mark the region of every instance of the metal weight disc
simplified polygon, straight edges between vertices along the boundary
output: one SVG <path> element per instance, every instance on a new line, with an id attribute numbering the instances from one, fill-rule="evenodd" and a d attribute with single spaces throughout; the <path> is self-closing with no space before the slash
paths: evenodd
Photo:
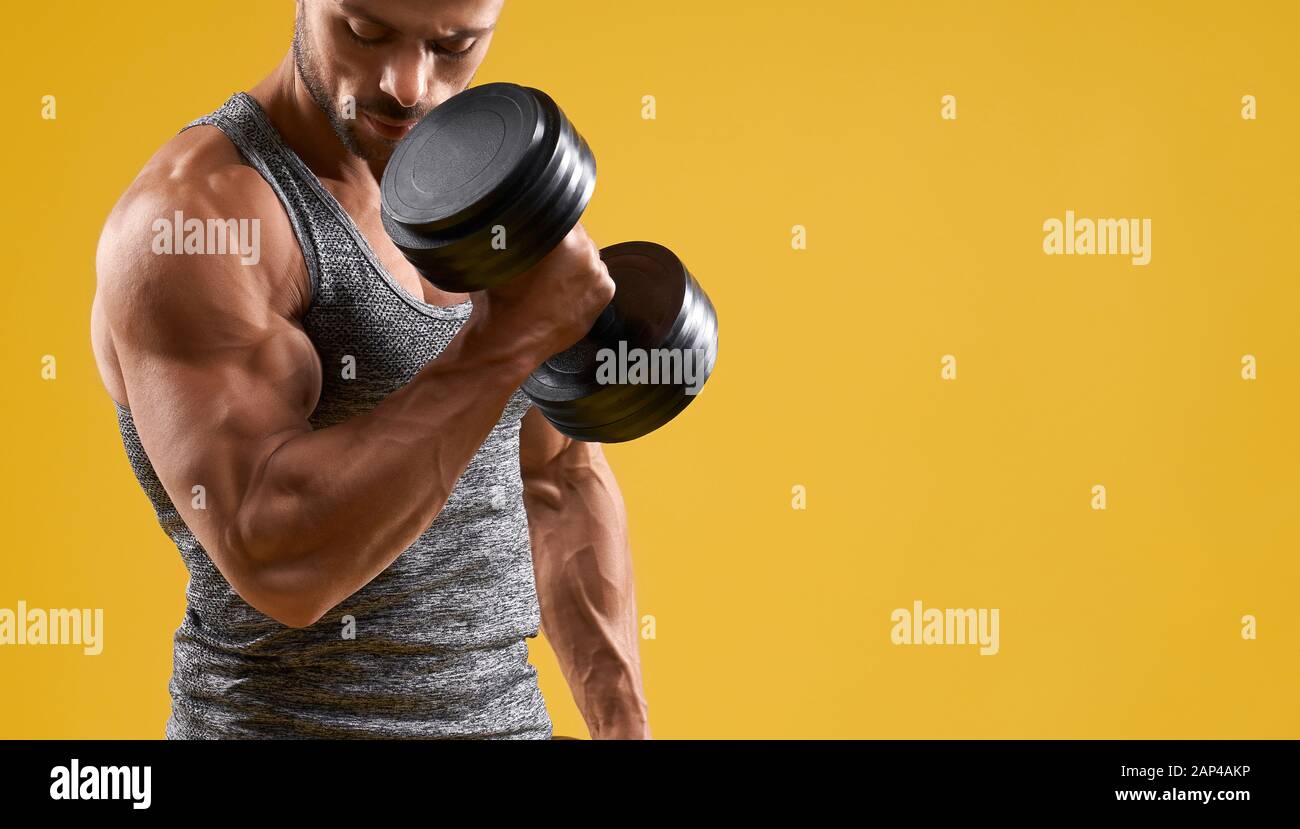
<path id="1" fill-rule="evenodd" d="M 401 141 L 385 169 L 381 184 L 381 216 L 386 231 L 409 261 L 432 283 L 448 291 L 467 292 L 491 287 L 511 279 L 543 258 L 575 225 L 595 189 L 595 160 L 587 144 L 550 97 L 536 89 L 505 83 L 491 83 L 465 90 L 434 109 Z"/>
<path id="2" fill-rule="evenodd" d="M 716 312 L 704 291 L 676 256 L 663 246 L 648 242 L 627 242 L 602 249 L 601 255 L 617 287 L 614 300 L 584 340 L 546 361 L 524 382 L 523 389 L 547 418 L 561 433 L 583 441 L 618 442 L 638 438 L 666 424 L 692 401 L 710 374 L 716 360 L 718 336 Z M 638 383 L 628 370 L 638 358 L 643 364 L 658 363 L 659 375 Z"/>

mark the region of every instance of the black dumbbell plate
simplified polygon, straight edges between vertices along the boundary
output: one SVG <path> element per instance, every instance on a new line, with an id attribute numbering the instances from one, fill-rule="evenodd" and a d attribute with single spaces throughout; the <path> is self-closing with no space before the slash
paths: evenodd
<path id="1" fill-rule="evenodd" d="M 433 283 L 449 291 L 466 292 L 498 285 L 529 268 L 547 253 L 573 228 L 595 189 L 595 161 L 589 147 L 551 98 L 539 90 L 503 82 L 469 88 L 435 108 L 401 141 L 386 167 L 381 184 L 382 219 L 386 231 L 410 262 Z"/>
<path id="2" fill-rule="evenodd" d="M 613 302 L 585 339 L 570 349 L 553 356 L 529 376 L 522 387 L 550 422 L 561 432 L 576 439 L 605 442 L 621 442 L 642 436 L 669 422 L 695 398 L 686 382 L 649 384 L 602 384 L 597 380 L 598 351 L 606 348 L 617 354 L 621 340 L 629 353 L 633 349 L 690 351 L 699 356 L 700 376 L 695 387 L 702 387 L 713 369 L 717 352 L 717 317 L 710 300 L 682 263 L 668 248 L 649 242 L 626 242 L 602 249 L 601 254 L 617 287 Z"/>

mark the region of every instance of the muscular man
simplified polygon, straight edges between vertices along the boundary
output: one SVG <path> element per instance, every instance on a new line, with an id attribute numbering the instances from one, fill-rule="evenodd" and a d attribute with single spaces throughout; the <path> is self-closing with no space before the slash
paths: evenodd
<path id="1" fill-rule="evenodd" d="M 186 613 L 175 635 L 168 738 L 283 737 L 551 738 L 553 731 L 524 639 L 546 633 L 593 738 L 648 738 L 637 646 L 633 581 L 621 493 L 598 445 L 571 441 L 554 430 L 518 389 L 531 369 L 582 337 L 615 290 L 595 245 L 579 226 L 541 263 L 507 286 L 471 296 L 442 293 L 409 266 L 381 229 L 378 181 L 397 142 L 424 114 L 468 85 L 486 53 L 504 0 L 298 0 L 292 49 L 268 77 L 178 133 L 154 155 L 109 216 L 98 251 L 92 342 L 133 469 L 190 572 Z M 258 228 L 254 255 L 174 248 L 167 234 L 211 220 Z"/>

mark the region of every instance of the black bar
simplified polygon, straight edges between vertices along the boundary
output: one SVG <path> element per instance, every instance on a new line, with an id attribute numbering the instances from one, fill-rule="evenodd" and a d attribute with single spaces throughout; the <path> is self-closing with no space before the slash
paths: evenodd
<path id="1" fill-rule="evenodd" d="M 328 817 L 359 810 L 428 808 L 429 823 L 449 818 L 462 807 L 487 809 L 483 817 L 532 804 L 542 796 L 556 815 L 613 800 L 640 815 L 657 809 L 686 809 L 686 804 L 740 811 L 786 806 L 850 811 L 853 816 L 884 815 L 879 809 L 926 815 L 938 811 L 976 815 L 1140 812 L 1150 817 L 1196 815 L 1231 819 L 1258 806 L 1291 814 L 1300 754 L 1294 741 L 684 741 L 611 742 L 562 740 L 554 741 L 266 741 L 260 742 L 0 741 L 0 791 L 6 813 L 18 804 L 50 815 L 71 810 L 83 815 L 159 813 L 208 818 L 221 814 L 250 817 L 272 808 Z M 143 791 L 144 767 L 149 767 L 148 809 L 133 809 L 133 791 L 119 791 L 117 800 L 53 799 L 51 786 L 71 780 L 74 759 L 82 787 L 126 780 L 126 772 L 104 774 L 104 768 L 138 767 L 137 792 Z M 1209 802 L 1188 799 L 1190 791 L 1211 793 Z"/>

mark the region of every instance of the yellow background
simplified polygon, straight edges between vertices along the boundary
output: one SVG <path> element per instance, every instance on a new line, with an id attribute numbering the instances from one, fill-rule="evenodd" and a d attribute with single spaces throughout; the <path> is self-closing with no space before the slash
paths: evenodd
<path id="1" fill-rule="evenodd" d="M 721 315 L 720 362 L 702 398 L 662 432 L 608 450 L 629 504 L 640 612 L 657 618 L 657 638 L 640 643 L 655 737 L 1300 737 L 1297 583 L 1300 542 L 1300 293 L 1295 255 L 1300 136 L 1296 5 L 1287 3 L 553 2 L 510 0 L 477 83 L 505 79 L 549 90 L 595 149 L 601 176 L 584 222 L 600 244 L 641 237 L 671 245 L 706 286 Z M 0 737 L 160 737 L 167 714 L 172 635 L 183 614 L 184 569 L 130 473 L 88 343 L 95 243 L 107 211 L 151 153 L 184 124 L 258 81 L 288 49 L 293 11 L 288 1 L 17 3 L 2 29 L 5 252 L 0 606 L 104 607 L 106 651 L 93 659 L 70 647 L 0 647 Z M 999 607 L 1002 653 L 981 658 L 974 648 L 891 645 L 889 613 L 918 599 L 933 607 Z M 1071 208 L 1081 217 L 1151 217 L 1152 263 L 1135 268 L 1126 257 L 1045 257 L 1041 224 Z M 530 642 L 558 735 L 587 734 L 548 645 Z M 957 356 L 958 380 L 939 379 L 941 355 Z M 1259 380 L 1240 379 L 1241 356 L 1257 355 Z M 939 119 L 942 95 L 957 96 L 958 120 Z M 58 357 L 58 380 L 39 378 L 43 354 Z M 43 94 L 57 95 L 57 121 L 39 118 Z M 1240 118 L 1242 95 L 1258 97 L 1258 121 Z M 1090 509 L 1092 485 L 1107 486 L 1109 509 Z M 1242 615 L 1257 615 L 1259 639 L 1240 638 Z M 644 94 L 657 96 L 658 120 L 639 117 Z M 807 251 L 790 248 L 794 224 L 807 227 Z M 791 509 L 793 485 L 807 486 L 807 510 Z"/>

